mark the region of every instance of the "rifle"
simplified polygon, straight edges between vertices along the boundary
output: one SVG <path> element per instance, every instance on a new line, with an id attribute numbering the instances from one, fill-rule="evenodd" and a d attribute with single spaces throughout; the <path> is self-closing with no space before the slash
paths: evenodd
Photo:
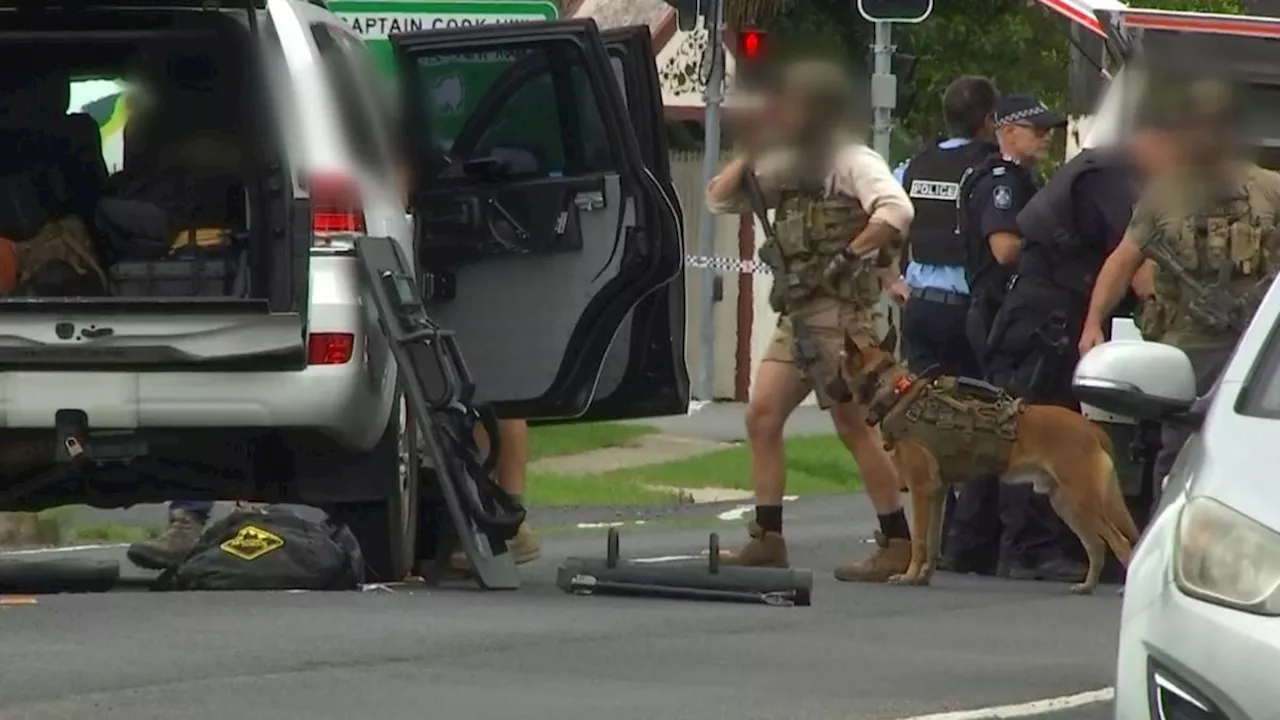
<path id="1" fill-rule="evenodd" d="M 1151 238 L 1143 249 L 1157 264 L 1160 268 L 1167 271 L 1177 279 L 1185 290 L 1191 293 L 1192 297 L 1186 308 L 1189 315 L 1215 333 L 1242 332 L 1247 323 L 1251 303 L 1246 303 L 1246 297 L 1233 297 L 1227 289 L 1224 282 L 1212 287 L 1207 287 L 1183 267 L 1163 240 L 1163 238 Z M 1258 285 L 1264 288 L 1269 287 L 1273 276 L 1269 275 Z M 1256 288 L 1247 295 L 1250 302 L 1257 293 Z"/>

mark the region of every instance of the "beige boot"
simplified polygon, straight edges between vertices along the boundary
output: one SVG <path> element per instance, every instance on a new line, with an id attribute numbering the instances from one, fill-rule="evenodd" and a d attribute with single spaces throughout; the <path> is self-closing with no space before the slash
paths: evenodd
<path id="1" fill-rule="evenodd" d="M 169 523 L 165 530 L 156 538 L 132 544 L 126 552 L 128 559 L 139 567 L 154 570 L 167 570 L 178 566 L 196 545 L 204 530 L 205 519 L 187 510 L 178 509 L 169 511 Z"/>
<path id="2" fill-rule="evenodd" d="M 899 538 L 887 538 L 878 530 L 875 534 L 876 551 L 863 559 L 841 563 L 835 570 L 836 580 L 851 582 L 868 582 L 885 583 L 891 576 L 905 573 L 910 563 L 911 555 L 911 543 L 909 539 Z"/>
<path id="3" fill-rule="evenodd" d="M 541 551 L 540 544 L 527 522 L 521 524 L 515 536 L 508 541 L 508 549 L 517 565 L 525 564 L 541 558 Z M 465 576 L 470 574 L 471 566 L 464 552 L 460 550 L 454 553 L 449 562 L 449 575 L 454 576 Z"/>
<path id="4" fill-rule="evenodd" d="M 753 521 L 748 526 L 749 540 L 738 552 L 722 551 L 721 562 L 732 565 L 759 567 L 775 567 L 784 568 L 789 566 L 787 546 L 783 535 L 779 532 L 765 530 Z"/>

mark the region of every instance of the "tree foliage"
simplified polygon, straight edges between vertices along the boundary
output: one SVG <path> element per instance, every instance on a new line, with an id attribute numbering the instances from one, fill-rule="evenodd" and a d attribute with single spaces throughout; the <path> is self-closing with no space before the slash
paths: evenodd
<path id="1" fill-rule="evenodd" d="M 894 44 L 902 51 L 918 58 L 912 87 L 916 100 L 895 125 L 900 145 L 910 145 L 916 140 L 935 136 L 943 131 L 941 96 L 949 81 L 962 74 L 990 76 L 1003 92 L 1032 92 L 1052 106 L 1063 107 L 1067 98 L 1070 39 L 1070 22 L 1032 0 L 950 0 L 936 2 L 931 18 L 917 25 L 897 25 L 894 29 Z M 768 30 L 779 62 L 801 56 L 827 57 L 847 64 L 866 77 L 872 29 L 857 13 L 853 0 L 736 0 L 772 8 L 787 7 L 787 11 L 758 18 L 740 11 L 732 17 L 749 24 L 757 24 Z M 1141 0 L 1132 4 L 1153 8 L 1239 14 L 1243 11 L 1242 0 Z"/>

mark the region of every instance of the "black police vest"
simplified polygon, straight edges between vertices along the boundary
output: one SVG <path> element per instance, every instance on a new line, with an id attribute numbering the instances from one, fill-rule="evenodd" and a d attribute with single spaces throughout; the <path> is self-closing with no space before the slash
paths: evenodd
<path id="1" fill-rule="evenodd" d="M 1036 194 L 1019 214 L 1017 220 L 1027 253 L 1037 255 L 1035 265 L 1025 264 L 1020 270 L 1020 278 L 1045 280 L 1086 300 L 1090 297 L 1097 274 L 1107 256 L 1107 238 L 1082 238 L 1074 220 L 1073 188 L 1076 182 L 1087 173 L 1124 167 L 1126 162 L 1120 153 L 1107 149 L 1089 149 L 1083 151 L 1059 169 L 1044 189 Z"/>
<path id="2" fill-rule="evenodd" d="M 968 171 L 961 181 L 959 196 L 957 200 L 957 225 L 956 232 L 962 239 L 966 250 L 965 267 L 966 281 L 973 296 L 997 300 L 1003 297 L 1012 273 L 1011 269 L 1000 265 L 991 252 L 989 241 L 983 234 L 978 226 L 979 218 L 971 217 L 972 195 L 977 182 L 1002 167 L 1008 175 L 1019 174 L 1011 181 L 1033 186 L 1031 180 L 1025 177 L 1026 170 L 1017 164 L 1007 160 L 997 153 L 984 159 Z"/>
<path id="3" fill-rule="evenodd" d="M 967 254 L 964 243 L 955 233 L 957 222 L 957 201 L 961 180 L 967 170 L 995 150 L 994 146 L 985 141 L 974 141 L 958 147 L 943 149 L 935 142 L 911 159 L 904 175 L 903 184 L 913 204 L 914 216 L 908 239 L 912 260 L 929 264 L 955 266 L 964 265 Z"/>

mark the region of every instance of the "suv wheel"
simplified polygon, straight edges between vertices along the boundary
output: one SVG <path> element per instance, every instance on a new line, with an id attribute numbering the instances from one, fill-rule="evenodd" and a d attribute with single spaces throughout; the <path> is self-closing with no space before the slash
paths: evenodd
<path id="1" fill-rule="evenodd" d="M 366 566 L 366 580 L 372 582 L 397 582 L 407 578 L 414 566 L 417 543 L 419 488 L 419 464 L 417 426 L 402 396 L 396 403 L 396 410 L 388 424 L 388 431 L 375 448 L 369 465 L 371 470 L 396 473 L 388 482 L 390 489 L 387 499 L 381 502 L 340 504 L 331 509 L 333 520 L 347 524 L 360 543 Z M 383 454 L 394 454 L 393 460 Z"/>

